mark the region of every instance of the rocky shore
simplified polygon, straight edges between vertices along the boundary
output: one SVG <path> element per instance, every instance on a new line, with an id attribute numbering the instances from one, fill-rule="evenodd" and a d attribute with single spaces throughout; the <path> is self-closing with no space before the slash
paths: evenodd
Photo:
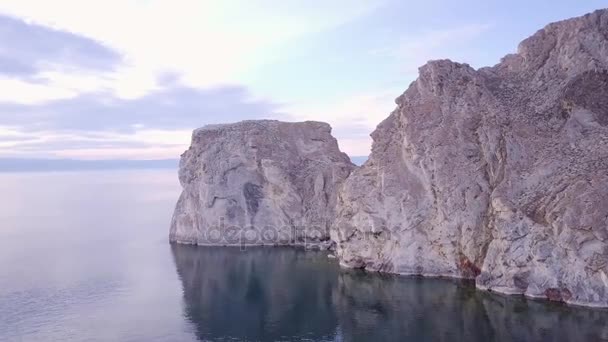
<path id="1" fill-rule="evenodd" d="M 593 13 L 548 25 L 520 44 L 517 53 L 505 56 L 498 65 L 476 70 L 468 65 L 445 60 L 431 61 L 420 68 L 419 78 L 396 100 L 397 108 L 372 132 L 373 146 L 369 160 L 357 169 L 339 149 L 328 124 L 316 122 L 288 123 L 273 121 L 253 121 L 204 127 L 194 131 L 191 148 L 182 155 L 179 177 L 184 189 L 176 207 L 169 238 L 175 242 L 206 245 L 257 244 L 298 244 L 310 242 L 333 247 L 342 266 L 392 273 L 474 279 L 477 288 L 588 306 L 608 307 L 608 10 L 599 10 Z"/>

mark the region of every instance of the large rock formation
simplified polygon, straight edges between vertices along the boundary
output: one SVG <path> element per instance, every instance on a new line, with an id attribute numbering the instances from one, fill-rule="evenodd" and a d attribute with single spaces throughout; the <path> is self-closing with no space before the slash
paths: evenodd
<path id="1" fill-rule="evenodd" d="M 206 245 L 268 244 L 275 245 L 325 242 L 329 240 L 329 227 L 333 221 L 338 187 L 354 168 L 347 155 L 341 152 L 328 124 L 317 122 L 288 123 L 276 121 L 263 120 L 259 121 L 246 121 L 233 124 L 205 126 L 193 132 L 191 147 L 181 156 L 179 176 L 183 191 L 177 203 L 170 230 L 170 240 L 175 242 Z"/>
<path id="2" fill-rule="evenodd" d="M 397 101 L 397 108 L 372 134 L 374 141 L 370 159 L 349 177 L 339 196 L 338 215 L 332 237 L 337 243 L 337 254 L 343 265 L 396 273 L 454 277 L 475 279 L 478 287 L 505 293 L 515 293 L 585 305 L 608 306 L 608 10 L 600 10 L 582 17 L 551 24 L 521 43 L 516 54 L 506 56 L 497 66 L 477 70 L 448 60 L 432 61 L 420 68 L 420 76 Z"/>

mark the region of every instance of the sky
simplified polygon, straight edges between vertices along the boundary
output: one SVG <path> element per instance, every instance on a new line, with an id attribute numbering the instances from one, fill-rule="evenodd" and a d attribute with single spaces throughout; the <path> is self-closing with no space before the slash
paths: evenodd
<path id="1" fill-rule="evenodd" d="M 608 6 L 608 1 L 536 0 L 486 1 L 324 0 L 108 0 L 100 1 L 64 0 L 0 0 L 0 158 L 147 159 L 177 158 L 189 145 L 192 129 L 208 124 L 254 119 L 276 119 L 284 121 L 315 120 L 329 122 L 342 150 L 352 156 L 367 156 L 371 145 L 370 133 L 395 107 L 394 99 L 404 92 L 417 75 L 418 68 L 428 60 L 445 58 L 479 67 L 495 65 L 506 54 L 515 52 L 519 42 L 550 22 L 577 16 Z"/>

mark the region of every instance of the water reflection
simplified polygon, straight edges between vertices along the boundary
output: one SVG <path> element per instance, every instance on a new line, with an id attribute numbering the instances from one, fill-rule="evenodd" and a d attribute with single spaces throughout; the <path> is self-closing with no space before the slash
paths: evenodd
<path id="1" fill-rule="evenodd" d="M 470 285 L 448 280 L 385 276 L 340 270 L 334 261 L 328 260 L 324 253 L 285 248 L 249 248 L 244 251 L 234 248 L 208 248 L 171 245 L 178 273 L 183 285 L 185 317 L 195 326 L 197 337 L 201 340 L 216 340 L 299 341 L 303 340 L 328 341 L 593 341 L 608 340 L 608 312 L 495 295 L 477 291 Z"/>
<path id="2" fill-rule="evenodd" d="M 183 283 L 185 306 L 185 316 L 196 325 L 196 334 L 201 340 L 224 337 L 253 340 L 275 341 L 280 339 L 291 338 L 328 339 L 335 331 L 336 319 L 330 298 L 336 285 L 337 275 L 334 265 L 328 263 L 325 257 L 317 253 L 285 248 L 250 248 L 243 252 L 236 248 L 200 248 L 189 246 L 171 245 L 179 276 Z"/>

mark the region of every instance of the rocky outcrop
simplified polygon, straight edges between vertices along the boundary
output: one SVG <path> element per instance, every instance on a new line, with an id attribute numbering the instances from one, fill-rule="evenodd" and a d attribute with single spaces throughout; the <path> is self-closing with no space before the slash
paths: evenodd
<path id="1" fill-rule="evenodd" d="M 233 124 L 205 126 L 193 132 L 191 147 L 181 156 L 179 177 L 183 190 L 175 209 L 170 230 L 170 240 L 175 242 L 205 245 L 282 245 L 308 243 L 321 243 L 329 241 L 329 228 L 335 215 L 337 188 L 354 168 L 347 155 L 341 152 L 328 124 L 319 122 L 288 123 L 268 120 L 246 121 Z"/>
<path id="2" fill-rule="evenodd" d="M 516 54 L 508 55 L 497 66 L 476 70 L 467 65 L 444 60 L 432 61 L 420 68 L 419 78 L 396 100 L 397 108 L 372 134 L 374 142 L 369 160 L 349 177 L 339 196 L 337 218 L 331 238 L 337 242 L 337 255 L 344 266 L 397 273 L 475 279 L 478 288 L 593 306 L 608 306 L 608 9 L 549 25 L 521 43 Z"/>

